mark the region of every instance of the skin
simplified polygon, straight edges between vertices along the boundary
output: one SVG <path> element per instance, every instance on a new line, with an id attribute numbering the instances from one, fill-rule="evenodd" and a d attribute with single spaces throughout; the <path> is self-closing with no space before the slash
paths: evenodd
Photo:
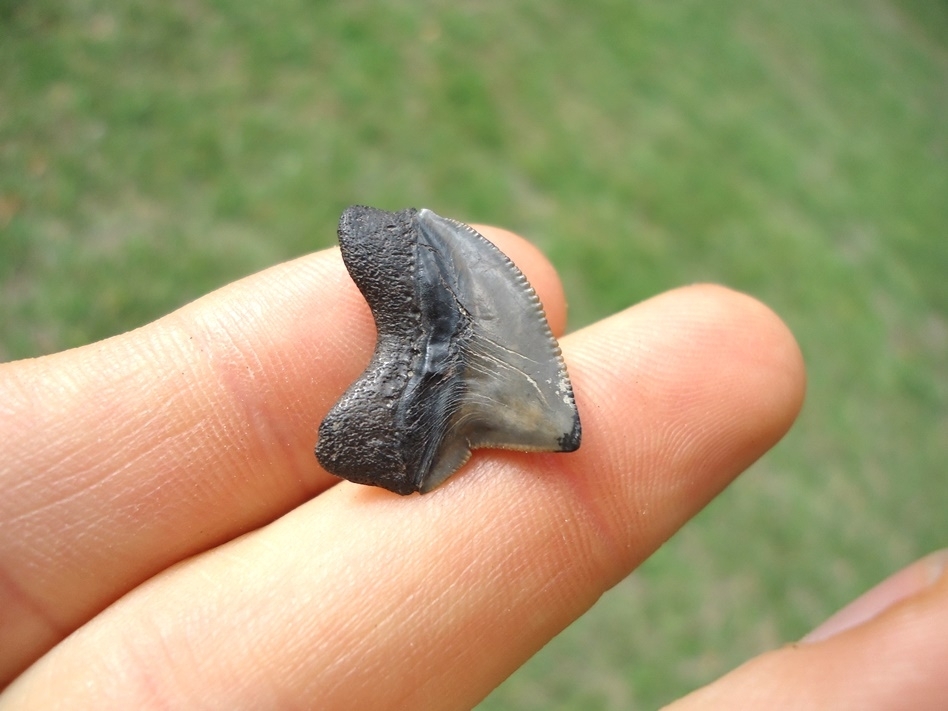
<path id="1" fill-rule="evenodd" d="M 572 455 L 479 451 L 462 471 L 431 495 L 404 497 L 338 480 L 320 470 L 311 451 L 318 425 L 330 406 L 367 363 L 375 340 L 371 314 L 333 249 L 272 268 L 219 290 L 144 328 L 69 352 L 0 366 L 0 427 L 5 439 L 0 479 L 0 660 L 0 708 L 138 709 L 169 708 L 466 709 L 473 705 L 634 568 L 787 431 L 802 403 L 805 375 L 798 346 L 784 324 L 760 302 L 717 286 L 694 286 L 663 294 L 561 340 L 584 425 L 583 447 Z M 938 554 L 915 564 L 830 620 L 808 640 L 770 652 L 678 702 L 673 708 L 935 708 L 948 692 L 948 583 Z M 520 266 L 539 293 L 556 334 L 565 328 L 565 302 L 555 271 L 532 246 L 506 231 L 479 227 Z"/>

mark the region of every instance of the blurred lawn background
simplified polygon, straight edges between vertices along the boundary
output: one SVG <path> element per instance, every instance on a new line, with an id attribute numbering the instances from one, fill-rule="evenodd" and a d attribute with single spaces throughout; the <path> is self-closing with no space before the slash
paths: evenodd
<path id="1" fill-rule="evenodd" d="M 564 277 L 574 329 L 666 289 L 702 279 L 754 293 L 786 318 L 802 344 L 811 377 L 805 412 L 790 436 L 645 564 L 487 699 L 480 709 L 649 709 L 715 677 L 753 654 L 794 639 L 887 574 L 948 540 L 948 4 L 923 0 L 705 2 L 525 0 L 521 2 L 319 2 L 0 0 L 0 360 L 31 356 L 75 346 L 138 326 L 224 283 L 282 260 L 333 244 L 338 213 L 355 201 L 382 207 L 427 206 L 459 219 L 504 225 L 531 238 L 551 257 Z"/>

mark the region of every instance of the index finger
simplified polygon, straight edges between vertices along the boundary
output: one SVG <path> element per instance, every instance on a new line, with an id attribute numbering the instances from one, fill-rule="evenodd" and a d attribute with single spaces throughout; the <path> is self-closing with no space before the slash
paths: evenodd
<path id="1" fill-rule="evenodd" d="M 150 325 L 100 343 L 48 357 L 0 366 L 0 428 L 6 438 L 0 471 L 0 633 L 0 685 L 119 596 L 167 566 L 266 523 L 338 481 L 320 469 L 312 452 L 318 426 L 329 407 L 368 362 L 376 338 L 371 313 L 343 266 L 337 248 L 277 266 L 223 288 Z M 555 331 L 562 331 L 566 310 L 556 273 L 536 248 L 511 233 L 486 227 L 483 232 L 516 262 L 539 293 Z"/>

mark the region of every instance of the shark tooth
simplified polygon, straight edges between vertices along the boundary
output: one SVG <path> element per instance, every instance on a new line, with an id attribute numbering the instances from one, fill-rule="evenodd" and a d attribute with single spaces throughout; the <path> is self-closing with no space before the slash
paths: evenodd
<path id="1" fill-rule="evenodd" d="M 473 448 L 503 448 L 524 451 L 570 452 L 580 447 L 581 427 L 570 380 L 538 297 L 520 270 L 494 245 L 468 225 L 438 215 L 429 210 L 412 208 L 393 213 L 365 206 L 351 206 L 340 217 L 338 233 L 344 264 L 371 308 L 377 329 L 377 345 L 368 367 L 340 398 L 320 425 L 316 455 L 324 470 L 361 484 L 377 485 L 403 495 L 435 489 L 468 460 Z"/>

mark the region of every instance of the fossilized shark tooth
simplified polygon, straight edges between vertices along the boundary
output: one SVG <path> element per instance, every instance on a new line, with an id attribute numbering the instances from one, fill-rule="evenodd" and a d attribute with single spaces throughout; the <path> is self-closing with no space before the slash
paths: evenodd
<path id="1" fill-rule="evenodd" d="M 316 456 L 325 470 L 358 483 L 380 486 L 401 494 L 431 491 L 467 461 L 473 448 L 487 447 L 532 451 L 575 451 L 580 445 L 581 427 L 567 370 L 537 295 L 518 268 L 489 241 L 469 226 L 426 210 L 407 209 L 395 213 L 354 205 L 341 214 L 338 232 L 343 259 L 350 274 L 370 306 L 377 328 L 377 343 L 369 366 L 341 397 L 320 425 Z"/>

